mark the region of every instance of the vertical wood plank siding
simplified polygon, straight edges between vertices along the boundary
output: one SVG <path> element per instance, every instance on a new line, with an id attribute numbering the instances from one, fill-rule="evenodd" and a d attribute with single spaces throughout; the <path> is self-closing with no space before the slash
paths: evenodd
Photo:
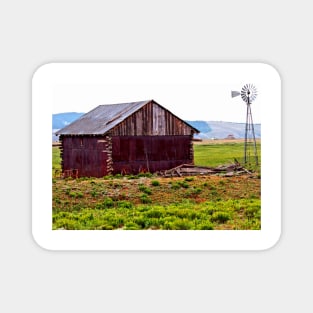
<path id="1" fill-rule="evenodd" d="M 193 133 L 193 129 L 186 124 L 168 111 L 164 109 L 155 103 L 151 102 L 130 116 L 115 127 L 113 128 L 112 133 L 113 136 L 150 136 L 179 135 L 189 135 Z"/>
<path id="2" fill-rule="evenodd" d="M 77 170 L 79 177 L 102 177 L 113 171 L 112 152 L 112 143 L 108 137 L 108 136 L 60 136 L 62 156 L 62 168 L 63 172 Z"/>

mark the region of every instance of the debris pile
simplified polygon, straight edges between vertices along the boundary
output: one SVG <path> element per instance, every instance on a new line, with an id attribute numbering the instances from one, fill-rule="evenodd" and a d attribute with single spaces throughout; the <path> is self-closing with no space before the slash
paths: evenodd
<path id="1" fill-rule="evenodd" d="M 229 177 L 238 175 L 247 174 L 252 174 L 252 172 L 246 169 L 236 162 L 231 164 L 221 165 L 216 167 L 212 167 L 198 166 L 191 164 L 183 164 L 176 167 L 168 170 L 160 171 L 157 174 L 164 177 L 175 177 L 202 175 L 217 175 Z"/>

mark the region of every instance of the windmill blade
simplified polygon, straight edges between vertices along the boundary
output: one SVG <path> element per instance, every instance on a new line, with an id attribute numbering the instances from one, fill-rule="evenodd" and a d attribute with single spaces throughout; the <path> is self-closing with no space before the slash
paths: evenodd
<path id="1" fill-rule="evenodd" d="M 231 91 L 231 96 L 232 98 L 236 97 L 240 95 L 240 92 L 236 91 Z"/>
<path id="2" fill-rule="evenodd" d="M 245 84 L 241 91 L 241 96 L 244 102 L 251 104 L 251 102 L 255 100 L 257 96 L 257 91 L 256 87 L 252 84 Z"/>

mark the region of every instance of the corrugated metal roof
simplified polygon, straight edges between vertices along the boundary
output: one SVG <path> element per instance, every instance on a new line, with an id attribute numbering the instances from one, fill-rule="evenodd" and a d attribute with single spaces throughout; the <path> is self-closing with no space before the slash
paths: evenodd
<path id="1" fill-rule="evenodd" d="M 55 133 L 58 135 L 100 135 L 105 133 L 117 125 L 129 116 L 138 110 L 151 101 L 152 100 L 146 100 L 148 101 L 143 101 L 127 103 L 104 105 L 99 105 L 94 109 L 87 113 L 81 116 L 80 118 L 57 132 Z"/>
<path id="2" fill-rule="evenodd" d="M 100 135 L 104 134 L 127 118 L 147 104 L 152 101 L 160 106 L 166 110 L 166 109 L 153 100 L 125 103 L 105 105 L 99 105 L 94 109 L 87 113 L 83 115 L 77 120 L 68 125 L 62 129 L 56 132 L 56 135 Z M 184 121 L 183 122 L 192 128 L 197 134 L 200 131 L 189 124 Z"/>

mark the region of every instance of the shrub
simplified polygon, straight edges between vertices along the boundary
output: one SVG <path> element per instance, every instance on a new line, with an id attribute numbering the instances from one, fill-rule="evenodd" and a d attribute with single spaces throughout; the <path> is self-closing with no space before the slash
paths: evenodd
<path id="1" fill-rule="evenodd" d="M 212 230 L 214 229 L 213 225 L 209 222 L 207 221 L 205 221 L 197 225 L 197 229 L 202 230 Z"/>
<path id="2" fill-rule="evenodd" d="M 139 230 L 140 228 L 136 223 L 132 222 L 129 222 L 125 224 L 124 229 L 127 230 Z"/>
<path id="3" fill-rule="evenodd" d="M 171 186 L 172 189 L 176 190 L 180 188 L 180 185 L 176 182 L 174 183 L 172 183 Z"/>
<path id="4" fill-rule="evenodd" d="M 196 195 L 201 193 L 202 191 L 203 190 L 199 187 L 194 187 L 194 190 L 193 188 L 192 193 Z"/>
<path id="5" fill-rule="evenodd" d="M 110 198 L 106 198 L 102 203 L 98 203 L 96 206 L 96 209 L 103 209 L 112 208 L 114 205 L 114 201 Z"/>
<path id="6" fill-rule="evenodd" d="M 163 217 L 161 216 L 165 213 L 163 209 L 157 208 L 151 208 L 149 211 L 145 212 L 145 216 L 149 218 L 158 218 Z"/>
<path id="7" fill-rule="evenodd" d="M 151 195 L 152 192 L 151 189 L 150 190 L 147 186 L 143 185 L 139 185 L 139 191 L 140 191 L 148 195 Z"/>
<path id="8" fill-rule="evenodd" d="M 148 172 L 142 172 L 137 175 L 138 179 L 140 177 L 146 177 L 150 178 L 154 175 L 152 173 Z"/>
<path id="9" fill-rule="evenodd" d="M 146 204 L 151 203 L 151 200 L 146 193 L 142 193 L 144 194 L 141 194 L 140 199 L 143 204 Z"/>
<path id="10" fill-rule="evenodd" d="M 229 214 L 225 212 L 217 212 L 213 213 L 213 214 L 211 218 L 211 221 L 220 223 L 224 223 L 228 221 L 230 218 Z"/>
<path id="11" fill-rule="evenodd" d="M 193 224 L 191 222 L 186 219 L 178 219 L 173 222 L 173 229 L 180 230 L 187 230 L 192 228 Z"/>
<path id="12" fill-rule="evenodd" d="M 160 184 L 161 183 L 157 180 L 152 180 L 151 183 L 152 186 L 159 186 Z"/>
<path id="13" fill-rule="evenodd" d="M 260 217 L 260 208 L 257 206 L 251 206 L 253 207 L 248 207 L 245 211 L 245 215 L 248 219 L 256 217 Z"/>
<path id="14" fill-rule="evenodd" d="M 107 175 L 103 177 L 104 180 L 108 180 L 113 179 L 113 176 L 111 175 Z"/>
<path id="15" fill-rule="evenodd" d="M 90 193 L 92 197 L 96 197 L 98 194 L 98 192 L 94 190 L 93 189 Z"/>
<path id="16" fill-rule="evenodd" d="M 127 175 L 126 177 L 131 180 L 136 179 L 137 179 L 137 176 L 133 175 Z"/>
<path id="17" fill-rule="evenodd" d="M 59 229 L 74 230 L 78 228 L 79 229 L 77 222 L 73 220 L 66 218 L 62 218 L 57 220 L 56 221 L 54 224 L 54 229 Z"/>
<path id="18" fill-rule="evenodd" d="M 60 204 L 61 202 L 61 201 L 57 196 L 54 200 L 56 204 Z"/>
<path id="19" fill-rule="evenodd" d="M 185 181 L 181 181 L 180 180 L 179 185 L 184 188 L 189 188 L 189 184 Z"/>
<path id="20" fill-rule="evenodd" d="M 103 224 L 105 225 L 98 226 L 97 229 L 100 230 L 113 230 L 113 226 L 111 225 Z"/>
<path id="21" fill-rule="evenodd" d="M 84 196 L 82 192 L 77 192 L 76 195 L 77 198 L 83 198 Z"/>
<path id="22" fill-rule="evenodd" d="M 190 182 L 194 180 L 194 177 L 187 177 L 184 179 L 186 182 Z"/>
<path id="23" fill-rule="evenodd" d="M 146 228 L 147 224 L 147 220 L 144 217 L 140 216 L 141 217 L 134 218 L 133 222 L 137 224 L 142 229 Z"/>
<path id="24" fill-rule="evenodd" d="M 125 208 L 129 209 L 133 208 L 133 204 L 131 202 L 123 200 L 121 200 L 117 202 L 117 206 L 120 208 Z"/>

